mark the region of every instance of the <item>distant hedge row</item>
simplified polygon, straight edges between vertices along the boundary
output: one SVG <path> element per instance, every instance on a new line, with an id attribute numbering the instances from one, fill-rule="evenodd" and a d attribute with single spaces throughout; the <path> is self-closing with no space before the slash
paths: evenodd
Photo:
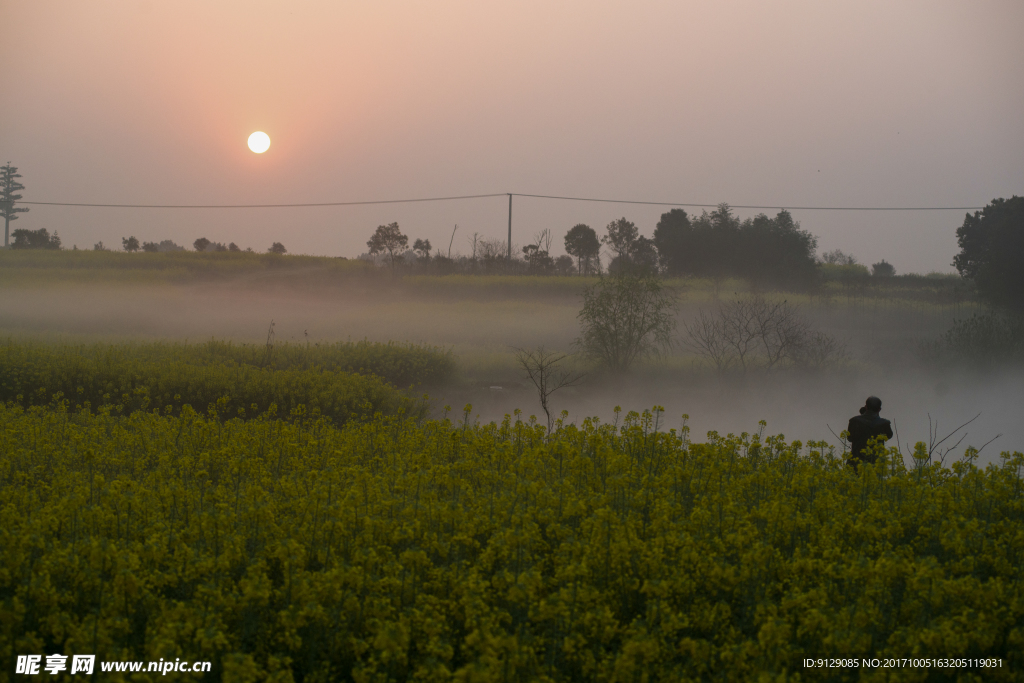
<path id="1" fill-rule="evenodd" d="M 0 345 L 0 401 L 12 401 L 24 406 L 51 404 L 58 394 L 73 407 L 89 404 L 94 409 L 104 406 L 121 413 L 158 409 L 163 413 L 179 414 L 185 404 L 204 412 L 212 405 L 221 416 L 232 417 L 262 413 L 275 404 L 280 415 L 296 410 L 324 415 L 338 423 L 379 412 L 390 414 L 420 410 L 396 388 L 440 382 L 452 373 L 454 365 L 451 355 L 431 347 L 360 342 L 303 347 L 285 344 L 258 346 L 213 341 L 197 345 L 155 343 L 75 346 L 8 342 Z"/>

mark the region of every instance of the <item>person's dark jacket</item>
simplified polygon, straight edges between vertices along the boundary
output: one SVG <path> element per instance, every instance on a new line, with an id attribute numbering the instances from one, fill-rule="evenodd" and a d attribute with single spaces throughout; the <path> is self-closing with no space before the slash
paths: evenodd
<path id="1" fill-rule="evenodd" d="M 893 433 L 890 421 L 880 417 L 877 412 L 866 411 L 861 414 L 850 419 L 848 429 L 852 452 L 851 459 L 855 462 L 859 461 L 875 463 L 875 456 L 866 452 L 868 441 L 872 438 L 880 436 L 893 437 Z"/>

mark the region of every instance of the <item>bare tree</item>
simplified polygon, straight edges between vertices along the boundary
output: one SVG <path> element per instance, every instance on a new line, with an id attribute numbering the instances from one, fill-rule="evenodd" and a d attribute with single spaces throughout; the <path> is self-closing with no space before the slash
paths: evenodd
<path id="1" fill-rule="evenodd" d="M 554 426 L 549 406 L 549 399 L 552 394 L 560 389 L 578 384 L 584 377 L 583 373 L 575 372 L 572 368 L 560 367 L 561 362 L 568 358 L 567 354 L 545 350 L 542 346 L 534 350 L 524 349 L 516 347 L 515 352 L 516 359 L 525 376 L 531 381 L 537 390 L 541 405 L 547 419 L 547 427 L 549 434 Z"/>
<path id="2" fill-rule="evenodd" d="M 683 326 L 686 333 L 684 340 L 685 345 L 705 358 L 718 372 L 723 372 L 729 369 L 735 361 L 735 356 L 731 347 L 727 342 L 719 319 L 715 316 L 704 311 L 700 310 L 696 319 L 691 323 L 684 322 Z"/>
<path id="3" fill-rule="evenodd" d="M 813 331 L 797 355 L 797 363 L 803 366 L 816 369 L 844 365 L 850 358 L 845 344 L 834 337 L 820 331 Z"/>
<path id="4" fill-rule="evenodd" d="M 845 345 L 829 335 L 812 329 L 788 301 L 776 302 L 759 295 L 745 300 L 735 300 L 720 307 L 715 315 L 700 311 L 696 320 L 684 325 L 686 336 L 684 343 L 702 356 L 715 368 L 723 372 L 737 362 L 744 371 L 756 364 L 769 370 L 786 363 L 820 368 L 844 362 L 848 356 Z"/>
<path id="5" fill-rule="evenodd" d="M 553 236 L 551 230 L 546 228 L 535 234 L 534 239 L 534 244 L 536 244 L 539 250 L 550 253 L 550 248 Z"/>
<path id="6" fill-rule="evenodd" d="M 742 368 L 746 370 L 749 358 L 756 348 L 759 340 L 758 310 L 749 302 L 737 300 L 727 304 L 720 309 L 721 327 L 726 343 L 731 347 Z"/>
<path id="7" fill-rule="evenodd" d="M 807 325 L 787 302 L 772 302 L 758 295 L 749 301 L 759 343 L 764 352 L 765 367 L 770 370 L 782 361 L 795 360 L 805 345 L 810 333 Z"/>
<path id="8" fill-rule="evenodd" d="M 493 260 L 505 257 L 507 247 L 506 243 L 500 240 L 492 239 L 480 239 L 478 242 L 478 252 L 480 257 L 485 260 Z"/>

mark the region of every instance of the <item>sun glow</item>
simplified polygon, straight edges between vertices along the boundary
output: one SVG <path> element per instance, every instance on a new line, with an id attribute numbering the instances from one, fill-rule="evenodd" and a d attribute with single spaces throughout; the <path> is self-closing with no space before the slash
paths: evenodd
<path id="1" fill-rule="evenodd" d="M 268 135 L 261 131 L 256 131 L 251 134 L 248 139 L 248 147 L 255 153 L 260 154 L 266 151 L 270 145 L 270 139 Z"/>

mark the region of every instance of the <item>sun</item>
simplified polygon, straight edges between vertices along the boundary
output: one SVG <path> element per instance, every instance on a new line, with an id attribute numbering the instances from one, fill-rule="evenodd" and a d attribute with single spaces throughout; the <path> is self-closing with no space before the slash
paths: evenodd
<path id="1" fill-rule="evenodd" d="M 268 135 L 261 131 L 256 131 L 251 134 L 248 139 L 248 147 L 255 153 L 260 154 L 266 151 L 270 145 L 270 139 Z"/>

